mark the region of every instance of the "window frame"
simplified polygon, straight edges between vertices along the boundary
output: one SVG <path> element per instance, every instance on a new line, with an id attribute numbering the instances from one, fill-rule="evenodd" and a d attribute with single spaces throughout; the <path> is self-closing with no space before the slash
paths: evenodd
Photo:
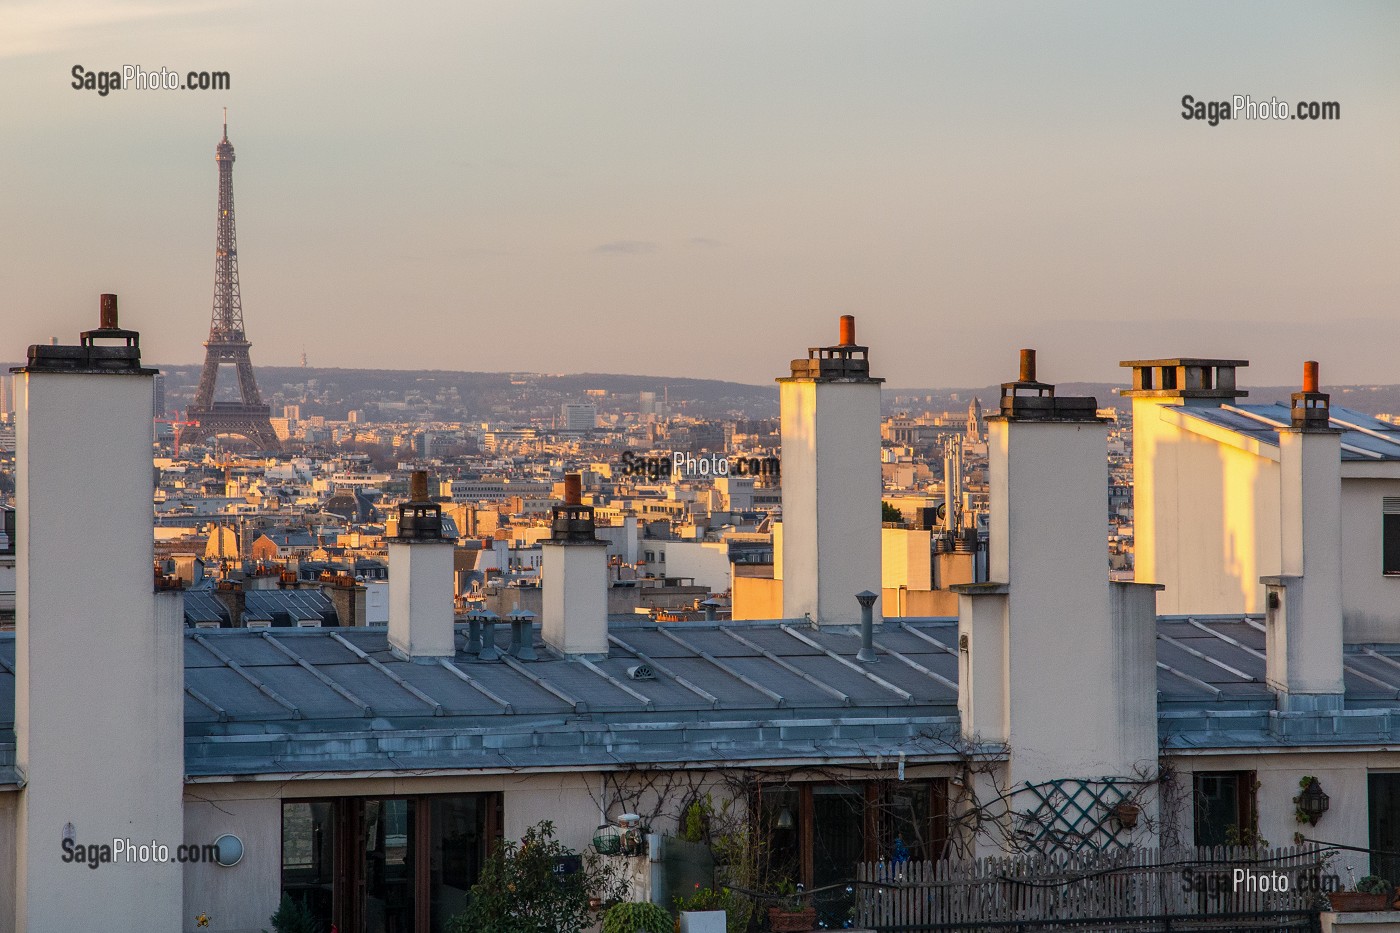
<path id="1" fill-rule="evenodd" d="M 1383 496 L 1381 506 L 1381 572 L 1384 577 L 1400 577 L 1400 496 Z"/>
<path id="2" fill-rule="evenodd" d="M 331 883 L 332 923 L 341 930 L 362 929 L 365 923 L 363 896 L 365 892 L 366 871 L 361 830 L 365 804 L 406 799 L 412 812 L 410 834 L 413 841 L 413 874 L 414 933 L 431 933 L 432 852 L 432 805 L 435 800 L 478 796 L 484 808 L 483 841 L 487 856 L 503 835 L 503 793 L 498 791 L 456 793 L 322 796 L 289 797 L 279 800 L 279 889 L 286 889 L 285 806 L 300 804 L 330 804 L 330 825 L 336 835 L 332 846 Z"/>
<path id="3" fill-rule="evenodd" d="M 1256 771 L 1249 769 L 1223 769 L 1192 772 L 1192 783 L 1191 787 L 1193 843 L 1197 848 L 1230 844 L 1225 842 L 1215 843 L 1202 842 L 1203 814 L 1204 808 L 1201 786 L 1203 779 L 1233 779 L 1236 783 L 1235 821 L 1223 827 L 1227 832 L 1230 825 L 1237 826 L 1243 840 L 1246 836 L 1258 839 L 1258 803 L 1257 798 L 1259 785 Z"/>

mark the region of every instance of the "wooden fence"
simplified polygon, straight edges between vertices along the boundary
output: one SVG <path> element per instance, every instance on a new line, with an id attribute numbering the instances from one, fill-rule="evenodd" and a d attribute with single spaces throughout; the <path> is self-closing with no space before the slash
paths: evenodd
<path id="1" fill-rule="evenodd" d="M 967 862 L 858 863 L 855 926 L 869 928 L 941 924 L 1090 919 L 1098 918 L 1180 916 L 1310 910 L 1318 905 L 1320 893 L 1340 888 L 1337 877 L 1326 874 L 1323 853 L 1314 846 L 1267 849 L 1220 847 L 1182 850 L 1134 849 L 1105 855 L 996 857 Z"/>

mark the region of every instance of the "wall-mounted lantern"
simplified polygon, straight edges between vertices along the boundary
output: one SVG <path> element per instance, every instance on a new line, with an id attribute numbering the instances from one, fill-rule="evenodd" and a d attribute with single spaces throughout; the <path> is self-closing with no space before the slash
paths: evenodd
<path id="1" fill-rule="evenodd" d="M 1315 825 L 1322 814 L 1326 812 L 1330 805 L 1330 798 L 1323 790 L 1317 778 L 1312 776 L 1305 776 L 1300 781 L 1301 792 L 1293 799 L 1297 808 L 1297 817 L 1299 822 L 1306 822 L 1310 825 Z"/>

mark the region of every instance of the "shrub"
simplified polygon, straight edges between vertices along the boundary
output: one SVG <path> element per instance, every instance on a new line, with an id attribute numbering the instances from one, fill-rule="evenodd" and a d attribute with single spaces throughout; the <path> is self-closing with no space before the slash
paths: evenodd
<path id="1" fill-rule="evenodd" d="M 551 821 L 543 821 L 529 828 L 521 841 L 499 841 L 485 862 L 478 881 L 471 890 L 472 899 L 466 911 L 449 921 L 449 933 L 580 933 L 594 922 L 594 911 L 589 902 L 595 898 L 604 903 L 618 900 L 627 887 L 619 869 L 590 852 L 581 857 L 556 839 Z"/>
<path id="2" fill-rule="evenodd" d="M 677 896 L 674 901 L 677 912 L 694 911 L 726 911 L 727 933 L 744 933 L 748 928 L 753 909 L 752 902 L 726 888 L 702 888 L 697 882 L 694 892 L 688 896 Z"/>
<path id="3" fill-rule="evenodd" d="M 315 919 L 309 907 L 304 900 L 294 900 L 289 894 L 283 893 L 277 911 L 268 919 L 275 933 L 323 933 L 323 928 L 320 922 Z"/>
<path id="4" fill-rule="evenodd" d="M 626 902 L 613 905 L 605 913 L 602 926 L 602 933 L 672 933 L 674 922 L 670 914 L 662 907 L 653 903 L 637 902 Z"/>
<path id="5" fill-rule="evenodd" d="M 679 835 L 683 840 L 693 843 L 704 843 L 709 835 L 709 825 L 712 808 L 708 795 L 704 799 L 696 798 L 685 808 L 682 817 Z"/>

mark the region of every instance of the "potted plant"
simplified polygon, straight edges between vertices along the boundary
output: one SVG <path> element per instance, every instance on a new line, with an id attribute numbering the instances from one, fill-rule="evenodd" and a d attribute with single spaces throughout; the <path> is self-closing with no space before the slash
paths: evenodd
<path id="1" fill-rule="evenodd" d="M 794 885 L 791 880 L 785 880 L 778 885 L 779 904 L 768 908 L 770 930 L 774 933 L 804 933 L 816 929 L 816 908 L 809 905 L 803 906 L 804 895 L 801 884 Z"/>
<path id="2" fill-rule="evenodd" d="M 1123 829 L 1130 831 L 1136 827 L 1141 815 L 1141 806 L 1136 802 L 1129 800 L 1122 800 L 1112 810 L 1113 815 Z"/>
<path id="3" fill-rule="evenodd" d="M 659 905 L 648 902 L 621 902 L 609 907 L 603 916 L 602 933 L 673 933 L 674 923 L 669 912 Z"/>
<path id="4" fill-rule="evenodd" d="M 1334 892 L 1327 895 L 1333 912 L 1377 911 L 1390 909 L 1390 902 L 1394 887 L 1388 880 L 1379 876 L 1367 875 L 1355 884 L 1353 891 Z"/>
<path id="5" fill-rule="evenodd" d="M 697 882 L 694 893 L 688 896 L 675 897 L 675 905 L 680 915 L 679 920 L 679 933 L 727 933 L 732 896 L 727 889 L 702 888 Z"/>

